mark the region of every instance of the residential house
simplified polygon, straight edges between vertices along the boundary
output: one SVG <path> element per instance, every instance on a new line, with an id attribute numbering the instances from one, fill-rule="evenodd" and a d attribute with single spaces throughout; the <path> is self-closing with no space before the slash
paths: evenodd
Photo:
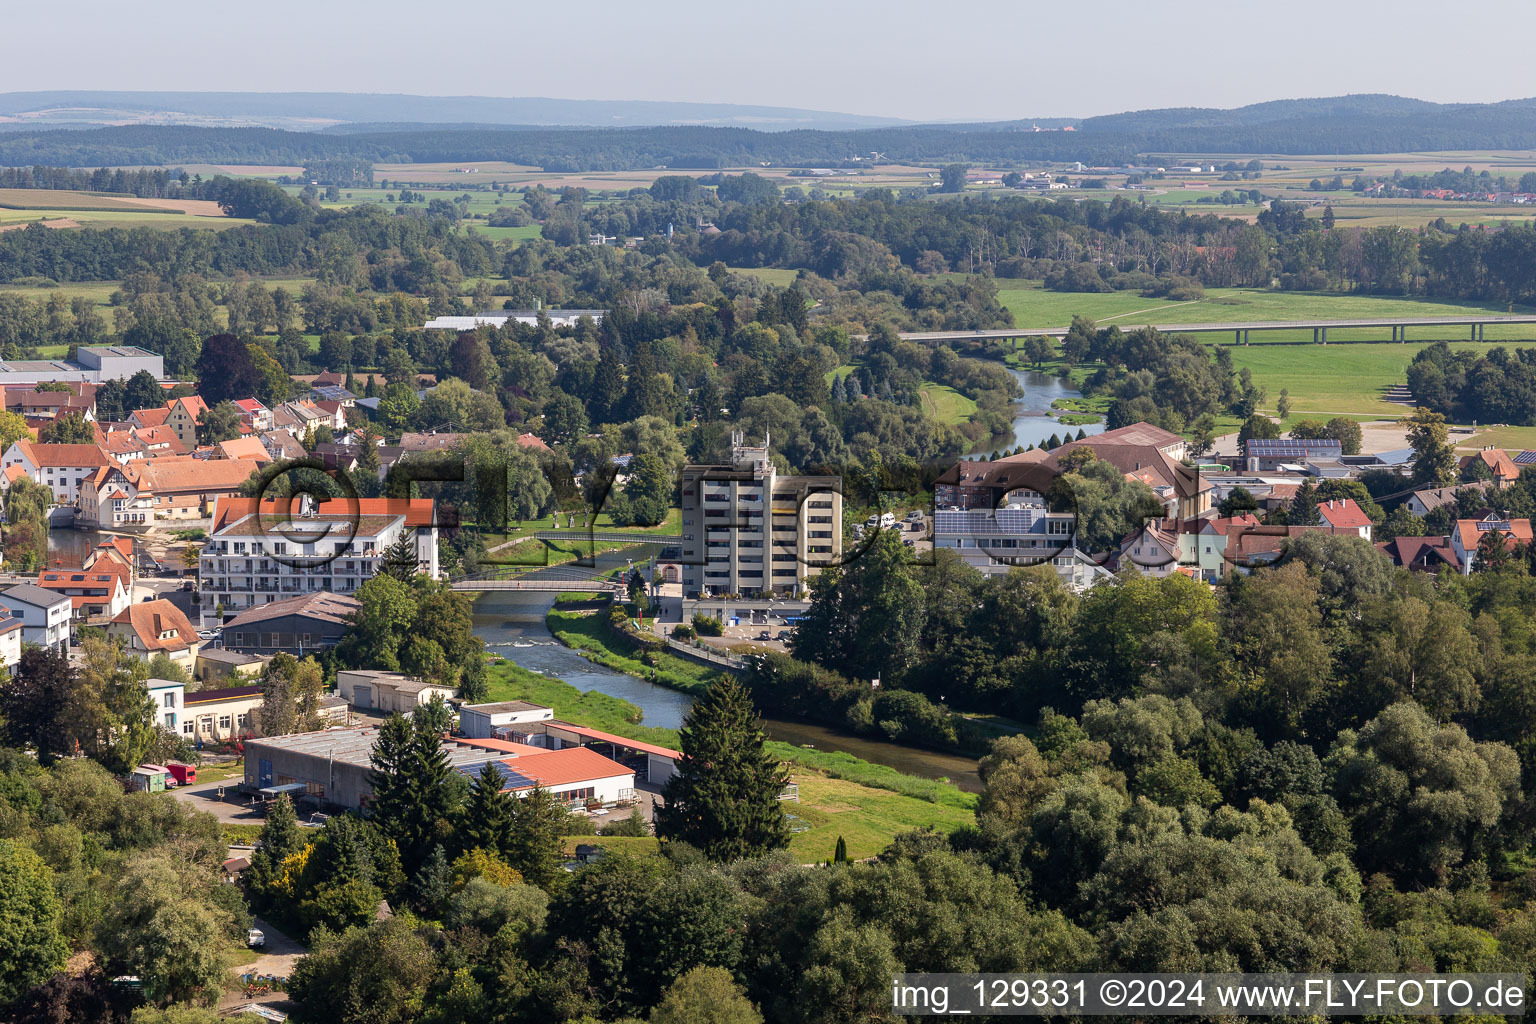
<path id="1" fill-rule="evenodd" d="M 23 438 L 14 442 L 2 457 L 4 467 L 18 466 L 30 479 L 51 489 L 57 504 L 74 505 L 79 497 L 81 484 L 99 469 L 112 462 L 97 444 L 44 444 Z"/>
<path id="2" fill-rule="evenodd" d="M 216 499 L 238 495 L 241 487 L 259 467 L 250 459 L 200 459 L 193 456 L 168 456 L 151 460 L 131 462 L 121 467 L 113 465 L 92 476 L 82 490 L 79 516 L 86 523 L 122 525 L 207 517 Z"/>
<path id="3" fill-rule="evenodd" d="M 1376 547 L 1397 566 L 1417 571 L 1436 572 L 1443 567 L 1459 573 L 1462 567 L 1449 537 L 1398 537 L 1391 541 L 1377 543 Z"/>
<path id="4" fill-rule="evenodd" d="M 360 607 L 356 598 L 322 591 L 279 599 L 247 609 L 224 624 L 222 638 L 225 649 L 250 654 L 273 654 L 284 652 L 300 657 L 337 645 L 350 628 L 352 619 Z"/>
<path id="5" fill-rule="evenodd" d="M 317 381 L 313 385 L 307 397 L 312 401 L 337 403 L 343 408 L 352 408 L 359 397 L 340 384 L 322 384 Z"/>
<path id="6" fill-rule="evenodd" d="M 1487 504 L 1487 492 L 1491 483 L 1485 482 L 1462 484 L 1451 487 L 1416 489 L 1404 504 L 1409 511 L 1421 517 L 1442 506 L 1450 506 L 1452 513 L 1457 512 L 1459 503 L 1457 496 L 1458 492 L 1479 495 L 1479 501 L 1485 511 L 1492 511 L 1491 505 Z"/>
<path id="7" fill-rule="evenodd" d="M 1185 521 L 1163 520 L 1131 533 L 1122 541 L 1116 563 L 1121 568 L 1131 564 L 1146 576 L 1162 577 L 1181 570 L 1207 582 L 1215 582 L 1234 566 L 1226 558 L 1229 544 L 1244 532 L 1262 526 L 1261 521 L 1249 514 L 1228 518 L 1214 517 Z"/>
<path id="8" fill-rule="evenodd" d="M 131 604 L 113 618 L 107 629 L 108 636 L 123 640 L 122 651 L 147 662 L 161 653 L 191 675 L 195 667 L 197 653 L 202 643 L 195 628 L 184 613 L 168 600 L 158 599 Z"/>
<path id="9" fill-rule="evenodd" d="M 273 426 L 273 412 L 258 399 L 253 397 L 232 401 L 242 420 L 253 432 L 258 434 L 271 430 Z"/>
<path id="10" fill-rule="evenodd" d="M 1353 532 L 1367 540 L 1371 540 L 1373 522 L 1352 498 L 1323 500 L 1317 504 L 1317 511 L 1322 524 L 1332 528 L 1334 533 Z"/>
<path id="11" fill-rule="evenodd" d="M 155 708 L 155 720 L 157 725 L 178 735 L 187 735 L 183 730 L 183 721 L 185 710 L 185 687 L 181 682 L 158 678 L 146 679 L 146 686 Z"/>
<path id="12" fill-rule="evenodd" d="M 126 423 L 131 427 L 142 429 L 165 426 L 171 410 L 168 406 L 131 410 Z M 195 436 L 193 441 L 187 445 L 188 448 L 195 447 Z"/>
<path id="13" fill-rule="evenodd" d="M 1479 556 L 1478 551 L 1485 535 L 1492 533 L 1500 537 L 1507 550 L 1512 550 L 1519 544 L 1529 545 L 1533 538 L 1531 521 L 1527 519 L 1507 519 L 1491 513 L 1481 519 L 1467 519 L 1457 520 L 1450 535 L 1451 546 L 1464 575 L 1470 575 L 1476 566 Z"/>
<path id="14" fill-rule="evenodd" d="M 1519 480 L 1520 468 L 1506 452 L 1491 446 L 1484 446 L 1480 451 L 1460 458 L 1459 467 L 1464 477 L 1474 463 L 1481 463 L 1495 486 L 1502 489 Z"/>
<path id="15" fill-rule="evenodd" d="M 169 400 L 164 425 L 170 427 L 182 444 L 189 450 L 197 446 L 197 428 L 200 417 L 206 412 L 208 407 L 202 398 L 194 395 Z"/>
<path id="16" fill-rule="evenodd" d="M 260 437 L 248 436 L 219 442 L 213 447 L 221 459 L 246 460 L 254 462 L 259 466 L 271 461 L 272 458 Z"/>
<path id="17" fill-rule="evenodd" d="M 72 604 L 71 617 L 77 623 L 104 624 L 116 617 L 130 602 L 130 584 L 128 574 L 108 568 L 99 568 L 95 570 L 57 568 L 40 570 L 36 583 L 37 587 L 68 597 Z"/>
<path id="18" fill-rule="evenodd" d="M 119 572 L 127 576 L 130 587 L 137 578 L 137 561 L 135 555 L 134 540 L 131 536 L 111 536 L 94 547 L 85 557 L 83 567 L 88 570 L 99 569 Z"/>
<path id="19" fill-rule="evenodd" d="M 60 654 L 66 653 L 69 643 L 72 612 L 72 602 L 67 595 L 28 584 L 16 584 L 0 593 L 0 602 L 23 620 L 22 643 L 49 648 Z"/>
<path id="20" fill-rule="evenodd" d="M 226 740 L 241 736 L 252 736 L 259 732 L 259 711 L 263 701 L 262 688 L 258 685 L 241 685 L 217 689 L 198 690 L 185 695 L 185 715 L 182 722 L 183 735 L 205 742 Z"/>
<path id="21" fill-rule="evenodd" d="M 17 413 L 30 420 L 40 420 L 51 421 L 65 415 L 75 414 L 87 421 L 94 421 L 96 417 L 95 393 L 98 385 L 81 382 L 71 382 L 67 391 L 39 391 L 29 388 L 5 388 L 4 403 L 6 411 Z"/>
<path id="22" fill-rule="evenodd" d="M 0 669 L 8 676 L 14 674 L 21 657 L 25 624 L 21 612 L 0 604 Z"/>
<path id="23" fill-rule="evenodd" d="M 337 673 L 337 686 L 339 694 L 350 705 L 361 710 L 376 709 L 386 712 L 406 713 L 438 696 L 447 701 L 454 695 L 454 688 L 413 678 L 394 672 L 366 670 L 343 670 Z"/>
<path id="24" fill-rule="evenodd" d="M 365 499 L 316 503 L 305 499 L 285 508 L 272 501 L 258 507 L 256 498 L 221 497 L 215 505 L 210 541 L 202 548 L 200 570 L 203 621 L 217 620 L 221 613 L 231 615 L 285 597 L 322 592 L 350 595 L 375 574 L 385 550 L 405 535 L 414 540 L 421 570 L 435 578 L 439 575 L 436 506 L 431 499 Z"/>
<path id="25" fill-rule="evenodd" d="M 304 458 L 307 453 L 299 439 L 287 430 L 273 429 L 261 435 L 261 439 L 270 457 L 274 460 L 296 460 Z"/>

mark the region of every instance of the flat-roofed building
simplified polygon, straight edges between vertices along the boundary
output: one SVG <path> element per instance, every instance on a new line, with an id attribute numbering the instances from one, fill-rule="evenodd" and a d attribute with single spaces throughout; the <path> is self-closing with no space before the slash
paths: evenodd
<path id="1" fill-rule="evenodd" d="M 683 468 L 681 489 L 683 570 L 682 579 L 683 598 L 691 599 L 729 593 L 747 597 L 794 597 L 806 589 L 807 581 L 824 566 L 836 564 L 842 554 L 842 482 L 839 477 L 778 475 L 771 460 L 767 437 L 762 446 L 749 446 L 736 434 L 729 465 L 691 464 Z"/>
<path id="2" fill-rule="evenodd" d="M 461 706 L 459 713 L 459 733 L 467 738 L 504 738 L 501 733 L 527 723 L 553 720 L 552 709 L 520 700 Z"/>
<path id="3" fill-rule="evenodd" d="M 334 729 L 276 737 L 252 739 L 246 742 L 244 788 L 250 792 L 277 785 L 305 785 L 307 796 L 324 803 L 351 809 L 367 807 L 373 797 L 370 756 L 378 739 L 379 726 L 369 725 L 359 728 Z M 635 771 L 587 747 L 577 746 L 556 750 L 487 740 L 482 743 L 495 744 L 494 748 L 445 739 L 442 751 L 451 768 L 464 775 L 470 787 L 477 785 L 484 765 L 494 764 L 504 790 L 522 798 L 539 785 L 564 802 L 610 804 L 633 798 Z"/>

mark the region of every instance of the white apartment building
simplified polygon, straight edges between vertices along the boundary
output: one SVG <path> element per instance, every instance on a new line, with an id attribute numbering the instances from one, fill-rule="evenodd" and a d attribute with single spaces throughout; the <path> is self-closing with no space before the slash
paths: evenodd
<path id="1" fill-rule="evenodd" d="M 1015 568 L 1049 564 L 1067 585 L 1080 590 L 1112 575 L 1108 569 L 1077 547 L 1075 534 L 1076 520 L 1072 513 L 1050 513 L 1043 505 L 1011 501 L 999 508 L 937 509 L 934 515 L 934 547 L 955 550 L 964 562 L 987 575 L 1001 575 Z"/>
<path id="2" fill-rule="evenodd" d="M 275 501 L 258 504 L 255 498 L 219 499 L 215 507 L 211 537 L 200 556 L 200 613 L 205 624 L 286 597 L 325 591 L 348 596 L 376 574 L 385 551 L 403 535 L 413 535 L 420 569 L 434 578 L 439 575 L 434 503 L 431 499 L 385 499 L 334 500 L 315 505 L 302 499 L 287 513 Z"/>
<path id="3" fill-rule="evenodd" d="M 807 580 L 825 565 L 836 564 L 842 554 L 842 508 L 841 480 L 833 476 L 778 476 L 770 458 L 767 437 L 762 446 L 748 446 L 739 433 L 734 438 L 730 465 L 685 465 L 681 489 L 683 566 L 682 585 L 684 599 L 734 594 L 744 597 L 793 597 L 805 590 Z"/>

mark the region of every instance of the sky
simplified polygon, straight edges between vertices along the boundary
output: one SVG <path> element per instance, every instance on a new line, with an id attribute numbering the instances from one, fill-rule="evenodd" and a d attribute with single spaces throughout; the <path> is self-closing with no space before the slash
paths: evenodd
<path id="1" fill-rule="evenodd" d="M 1443 3 L 1403 0 L 1391 5 L 1329 2 L 1174 4 L 1119 0 L 1067 3 L 1056 0 L 884 0 L 870 4 L 788 0 L 765 4 L 710 0 L 590 0 L 575 7 L 473 0 L 433 5 L 414 0 L 269 0 L 148 8 L 112 0 L 74 0 L 69 4 L 7 3 L 0 23 L 11 44 L 0 62 L 0 92 L 60 89 L 391 92 L 421 94 L 723 102 L 795 107 L 923 120 L 989 120 L 1099 114 L 1167 106 L 1228 107 L 1281 98 L 1378 91 L 1442 102 L 1485 102 L 1536 95 L 1529 61 L 1492 26 L 1529 24 L 1530 0 L 1484 0 L 1473 17 L 1449 16 Z"/>

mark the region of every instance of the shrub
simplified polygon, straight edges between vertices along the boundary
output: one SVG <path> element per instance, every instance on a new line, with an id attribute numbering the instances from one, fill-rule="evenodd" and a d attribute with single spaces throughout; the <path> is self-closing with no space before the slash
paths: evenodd
<path id="1" fill-rule="evenodd" d="M 700 612 L 693 614 L 692 621 L 692 628 L 701 636 L 723 636 L 724 628 L 723 622 L 719 619 Z"/>
<path id="2" fill-rule="evenodd" d="M 679 639 L 687 640 L 692 639 L 697 635 L 695 629 L 690 625 L 686 624 L 682 624 L 675 627 L 672 635 Z"/>

